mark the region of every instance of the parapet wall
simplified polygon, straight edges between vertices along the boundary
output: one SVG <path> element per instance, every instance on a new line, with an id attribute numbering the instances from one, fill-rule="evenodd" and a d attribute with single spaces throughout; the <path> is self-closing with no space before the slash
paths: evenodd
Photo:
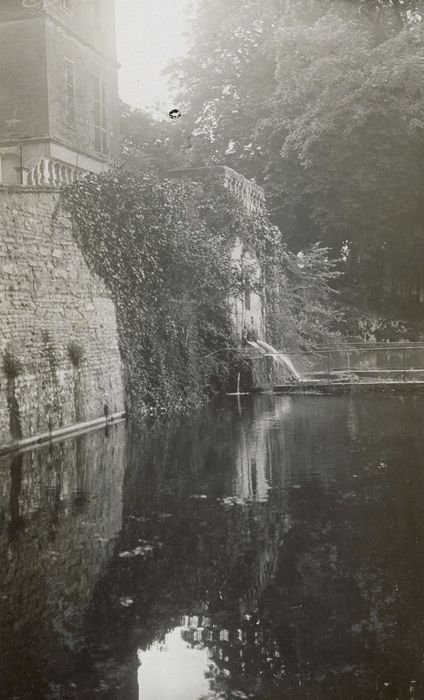
<path id="1" fill-rule="evenodd" d="M 195 181 L 201 180 L 213 174 L 222 179 L 223 184 L 242 202 L 246 210 L 250 213 L 259 212 L 263 211 L 265 204 L 265 194 L 263 188 L 228 166 L 218 165 L 216 166 L 207 166 L 184 168 L 167 171 L 165 176 L 175 178 L 190 178 Z"/>
<path id="2" fill-rule="evenodd" d="M 265 196 L 263 188 L 227 166 L 218 165 L 177 169 L 166 172 L 166 177 L 178 179 L 189 179 L 195 182 L 204 180 L 212 174 L 218 177 L 226 188 L 240 201 L 248 214 L 252 216 L 263 212 L 265 208 Z M 247 336 L 265 338 L 265 308 L 262 296 L 255 291 L 237 298 L 231 298 L 233 314 L 233 325 L 235 334 L 240 340 Z M 263 286 L 261 269 L 255 251 L 249 249 L 240 238 L 237 238 L 232 253 L 232 258 L 234 263 L 243 261 L 256 268 L 258 287 Z"/>
<path id="3" fill-rule="evenodd" d="M 103 281 L 89 269 L 73 237 L 70 217 L 58 208 L 59 193 L 52 188 L 0 187 L 0 448 L 32 436 L 103 416 L 105 411 L 110 414 L 124 411 L 123 375 L 114 305 Z"/>

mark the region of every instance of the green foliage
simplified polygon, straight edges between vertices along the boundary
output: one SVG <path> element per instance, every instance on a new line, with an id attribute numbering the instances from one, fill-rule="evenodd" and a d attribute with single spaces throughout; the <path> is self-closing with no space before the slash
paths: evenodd
<path id="1" fill-rule="evenodd" d="M 160 181 L 149 175 L 139 175 L 121 170 L 82 180 L 63 190 L 63 204 L 73 216 L 75 235 L 91 268 L 105 280 L 117 308 L 121 349 L 126 371 L 127 391 L 134 411 L 154 410 L 173 411 L 200 400 L 206 394 L 225 386 L 233 369 L 233 356 L 225 352 L 214 352 L 234 345 L 231 325 L 230 298 L 241 294 L 250 283 L 249 276 L 232 263 L 231 252 L 236 238 L 247 225 L 247 218 L 241 206 L 225 188 L 211 176 L 203 184 L 165 180 Z M 254 224 L 249 225 L 253 237 Z"/>
<path id="2" fill-rule="evenodd" d="M 378 46 L 361 29 L 338 18 L 327 18 L 311 28 L 299 27 L 283 30 L 277 48 L 279 86 L 274 98 L 274 111 L 280 103 L 291 105 L 286 117 L 274 124 L 282 144 L 279 157 L 269 161 L 267 175 L 278 220 L 285 220 L 291 245 L 301 246 L 319 238 L 337 252 L 345 246 L 345 293 L 359 305 L 383 311 L 407 298 L 411 312 L 424 286 L 422 259 L 424 251 L 424 231 L 421 224 L 423 208 L 416 184 L 424 175 L 422 140 L 422 98 L 424 87 L 421 64 L 424 53 L 422 30 L 404 31 Z M 294 46 L 298 52 L 293 60 Z"/>
<path id="3" fill-rule="evenodd" d="M 131 109 L 127 106 L 122 107 L 120 124 L 121 142 L 121 155 L 122 161 L 126 168 L 138 172 L 149 172 L 162 173 L 180 167 L 184 164 L 183 131 L 181 120 L 158 121 L 142 109 Z"/>
<path id="4" fill-rule="evenodd" d="M 243 358 L 224 348 L 233 348 L 237 343 L 233 336 L 230 300 L 250 291 L 262 292 L 262 281 L 258 281 L 257 266 L 233 260 L 231 254 L 237 241 L 242 239 L 244 247 L 257 255 L 266 281 L 266 296 L 269 339 L 283 347 L 308 344 L 328 339 L 334 318 L 330 311 L 330 280 L 335 276 L 334 265 L 328 260 L 327 251 L 315 245 L 300 257 L 289 253 L 280 231 L 270 223 L 266 213 L 248 214 L 241 203 L 212 174 L 200 182 L 160 180 L 151 175 L 139 175 L 123 169 L 84 179 L 63 190 L 62 204 L 72 215 L 75 236 L 90 266 L 105 282 L 116 305 L 121 349 L 126 375 L 127 392 L 133 412 L 178 410 L 197 402 L 210 393 L 225 388 L 238 371 L 246 370 Z M 69 357 L 74 364 L 81 361 L 79 350 L 69 346 Z"/>
<path id="5" fill-rule="evenodd" d="M 341 335 L 337 329 L 340 325 L 341 315 L 335 303 L 334 292 L 334 282 L 340 275 L 337 263 L 329 257 L 329 251 L 318 244 L 314 244 L 296 255 L 289 250 L 281 232 L 277 227 L 267 228 L 263 233 L 259 257 L 265 278 L 267 333 L 272 344 L 281 349 L 308 349 L 317 345 L 342 341 Z"/>
<path id="6" fill-rule="evenodd" d="M 243 0 L 200 2 L 192 30 L 192 46 L 188 56 L 172 71 L 188 116 L 185 129 L 194 131 L 190 157 L 193 162 L 226 163 L 264 185 L 274 221 L 285 234 L 289 247 L 295 252 L 321 241 L 332 257 L 344 259 L 344 275 L 339 284 L 344 302 L 384 315 L 389 313 L 412 320 L 421 317 L 424 298 L 424 207 L 419 184 L 424 177 L 423 127 L 424 87 L 424 32 L 420 18 L 424 16 L 422 0 L 371 0 Z"/>

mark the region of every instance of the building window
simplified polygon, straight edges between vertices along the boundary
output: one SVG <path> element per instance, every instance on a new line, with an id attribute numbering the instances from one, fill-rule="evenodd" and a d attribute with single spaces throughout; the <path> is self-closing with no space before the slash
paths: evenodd
<path id="1" fill-rule="evenodd" d="M 92 76 L 93 96 L 93 112 L 94 134 L 94 147 L 96 151 L 104 155 L 108 154 L 107 118 L 106 111 L 106 84 L 97 76 Z"/>
<path id="2" fill-rule="evenodd" d="M 66 110 L 66 118 L 69 124 L 75 124 L 75 90 L 74 67 L 71 62 L 65 61 L 65 88 Z"/>
<path id="3" fill-rule="evenodd" d="M 72 12 L 73 8 L 72 4 L 73 6 L 72 0 L 61 0 L 62 8 L 68 12 Z"/>

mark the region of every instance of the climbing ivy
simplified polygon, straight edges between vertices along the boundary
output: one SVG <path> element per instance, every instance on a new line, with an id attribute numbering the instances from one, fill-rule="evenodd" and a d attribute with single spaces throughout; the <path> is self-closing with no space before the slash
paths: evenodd
<path id="1" fill-rule="evenodd" d="M 214 174 L 199 182 L 159 179 L 153 175 L 120 169 L 82 179 L 62 191 L 61 205 L 72 215 L 74 235 L 90 266 L 105 282 L 116 306 L 121 351 L 125 369 L 127 394 L 133 412 L 157 411 L 172 412 L 194 404 L 205 396 L 225 388 L 241 360 L 240 356 L 226 349 L 236 345 L 231 322 L 231 299 L 250 291 L 263 291 L 254 268 L 233 261 L 231 254 L 237 238 L 258 255 L 266 280 L 270 339 L 280 342 L 290 337 L 290 342 L 298 342 L 305 335 L 302 317 L 306 286 L 321 291 L 320 302 L 325 298 L 327 280 L 317 274 L 317 257 L 325 269 L 325 253 L 317 249 L 296 260 L 288 253 L 281 232 L 271 225 L 265 213 L 249 214 Z"/>
<path id="2" fill-rule="evenodd" d="M 340 275 L 339 262 L 330 256 L 330 249 L 317 243 L 296 254 L 288 248 L 284 232 L 272 223 L 266 209 L 252 214 L 238 212 L 239 224 L 243 231 L 243 239 L 246 245 L 253 249 L 259 262 L 263 277 L 263 296 L 265 312 L 267 339 L 280 350 L 300 349 L 305 350 L 323 343 L 341 342 L 342 338 L 338 330 L 341 320 L 340 309 L 336 307 L 333 283 Z"/>
<path id="3" fill-rule="evenodd" d="M 230 251 L 245 222 L 244 212 L 228 191 L 213 177 L 201 184 L 157 179 L 150 175 L 119 170 L 83 179 L 64 189 L 61 203 L 72 215 L 75 237 L 90 267 L 104 279 L 116 306 L 121 350 L 125 367 L 127 391 L 133 411 L 157 411 L 170 412 L 181 409 L 226 386 L 235 360 L 233 353 L 214 351 L 235 345 L 231 324 L 230 298 L 241 293 L 251 282 L 242 267 L 233 264 Z"/>

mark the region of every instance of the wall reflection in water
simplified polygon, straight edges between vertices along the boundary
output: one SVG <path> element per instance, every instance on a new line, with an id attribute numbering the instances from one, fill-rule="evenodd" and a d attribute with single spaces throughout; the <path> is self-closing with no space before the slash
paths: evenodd
<path id="1" fill-rule="evenodd" d="M 53 679 L 73 672 L 72 656 L 82 648 L 84 633 L 84 617 L 91 600 L 96 582 L 114 548 L 114 539 L 122 525 L 122 487 L 126 458 L 125 427 L 121 425 L 111 430 L 108 437 L 100 431 L 37 450 L 1 459 L 0 464 L 0 626 L 0 698 L 23 697 L 46 698 Z"/>
<path id="2" fill-rule="evenodd" d="M 2 588 L 0 643 L 9 663 L 2 662 L 1 678 L 11 697 L 191 700 L 250 697 L 259 700 L 341 700 L 419 699 L 423 697 L 424 624 L 419 615 L 424 603 L 424 519 L 422 398 L 282 397 L 265 396 L 221 399 L 191 416 L 168 422 L 115 430 L 106 441 L 102 433 L 9 460 L 3 467 L 1 548 L 7 567 L 0 575 Z"/>

